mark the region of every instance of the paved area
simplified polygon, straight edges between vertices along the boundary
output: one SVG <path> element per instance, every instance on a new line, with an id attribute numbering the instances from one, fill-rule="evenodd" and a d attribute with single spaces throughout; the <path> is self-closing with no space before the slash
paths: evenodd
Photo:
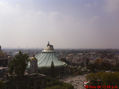
<path id="1" fill-rule="evenodd" d="M 84 81 L 86 81 L 85 75 L 79 75 L 81 76 L 70 77 L 62 79 L 61 81 L 63 81 L 67 83 L 69 83 L 73 85 L 75 89 L 86 89 L 83 84 Z"/>

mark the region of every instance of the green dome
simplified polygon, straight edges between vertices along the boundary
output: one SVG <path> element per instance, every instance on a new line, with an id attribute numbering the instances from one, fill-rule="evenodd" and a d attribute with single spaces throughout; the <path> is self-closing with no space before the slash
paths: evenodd
<path id="1" fill-rule="evenodd" d="M 42 53 L 36 55 L 35 57 L 38 61 L 37 60 L 38 64 L 37 62 L 38 66 L 38 68 L 43 67 L 51 67 L 51 63 L 53 62 L 55 67 L 60 66 L 64 66 L 65 64 L 66 63 L 59 60 L 58 59 L 54 50 L 53 45 L 50 45 L 48 42 L 47 48 L 42 51 Z"/>
<path id="2" fill-rule="evenodd" d="M 65 64 L 65 63 L 57 59 L 59 58 L 56 57 L 56 53 L 51 52 L 47 52 L 46 54 L 46 52 L 42 52 L 42 53 L 35 56 L 35 57 L 38 61 L 37 65 L 38 63 L 38 67 L 51 67 L 51 64 L 53 61 L 54 65 L 55 66 L 64 66 Z"/>

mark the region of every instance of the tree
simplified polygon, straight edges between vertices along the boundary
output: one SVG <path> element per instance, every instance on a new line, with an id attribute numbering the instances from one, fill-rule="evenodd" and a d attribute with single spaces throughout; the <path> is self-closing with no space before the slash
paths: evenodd
<path id="1" fill-rule="evenodd" d="M 1 79 L 0 82 L 0 89 L 3 89 L 5 85 Z"/>
<path id="2" fill-rule="evenodd" d="M 54 77 L 55 77 L 55 69 L 54 62 L 52 60 L 51 66 L 51 70 L 50 73 L 51 71 L 51 76 Z"/>
<path id="3" fill-rule="evenodd" d="M 95 61 L 95 62 L 91 64 L 89 64 L 87 68 L 91 70 L 92 72 L 103 71 L 107 70 L 111 70 L 112 66 L 112 65 L 108 60 L 98 59 L 96 60 Z"/>
<path id="4" fill-rule="evenodd" d="M 110 72 L 97 72 L 99 73 L 94 73 L 88 74 L 86 77 L 88 81 L 89 79 L 90 83 L 89 85 L 95 85 L 99 84 L 99 80 L 102 86 L 103 85 L 110 85 L 117 86 L 115 85 L 119 86 L 119 72 L 112 72 L 114 73 Z"/>
<path id="5" fill-rule="evenodd" d="M 20 51 L 19 52 L 19 53 L 14 56 L 13 60 L 11 60 L 8 66 L 9 72 L 10 74 L 14 74 L 18 76 L 23 76 L 25 72 L 28 62 L 28 55 L 23 53 Z"/>

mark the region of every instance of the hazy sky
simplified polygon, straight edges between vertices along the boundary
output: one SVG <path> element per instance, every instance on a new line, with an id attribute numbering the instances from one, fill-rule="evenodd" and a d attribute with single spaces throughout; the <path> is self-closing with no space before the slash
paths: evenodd
<path id="1" fill-rule="evenodd" d="M 48 40 L 49 41 L 57 48 L 119 48 L 119 0 L 0 0 L 0 44 L 5 48 L 42 48 L 46 46 Z"/>

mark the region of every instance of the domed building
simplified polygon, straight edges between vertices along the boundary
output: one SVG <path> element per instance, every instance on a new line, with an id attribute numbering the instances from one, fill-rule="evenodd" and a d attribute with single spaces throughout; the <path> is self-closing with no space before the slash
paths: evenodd
<path id="1" fill-rule="evenodd" d="M 54 65 L 54 67 L 61 67 L 65 65 L 66 65 L 65 62 L 60 61 L 57 57 L 56 54 L 56 52 L 55 52 L 52 44 L 51 46 L 49 42 L 48 41 L 47 47 L 43 50 L 42 51 L 40 54 L 35 55 L 35 57 L 37 60 L 38 68 L 45 67 L 51 67 L 52 62 Z"/>
<path id="2" fill-rule="evenodd" d="M 30 62 L 28 63 L 28 67 L 27 68 L 29 73 L 34 73 L 39 72 L 46 75 L 53 76 L 59 76 L 63 75 L 65 67 L 66 67 L 66 63 L 62 61 L 61 61 L 58 59 L 55 51 L 53 45 L 50 45 L 49 41 L 46 48 L 42 50 L 42 52 L 38 54 L 33 57 L 30 57 Z"/>

